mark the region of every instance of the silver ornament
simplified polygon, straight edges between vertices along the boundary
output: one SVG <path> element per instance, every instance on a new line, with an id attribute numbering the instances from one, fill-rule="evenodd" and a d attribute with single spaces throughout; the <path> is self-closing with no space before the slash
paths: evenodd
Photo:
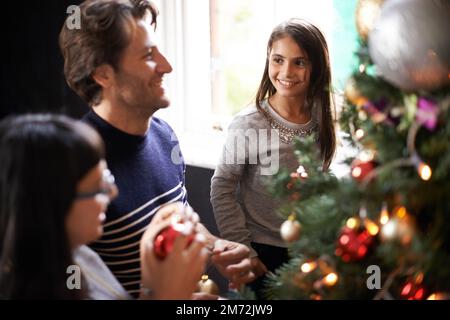
<path id="1" fill-rule="evenodd" d="M 369 51 L 380 75 L 392 84 L 405 91 L 426 90 L 437 89 L 450 84 L 450 0 L 389 0 L 384 3 L 379 16 L 372 31 L 369 35 Z"/>

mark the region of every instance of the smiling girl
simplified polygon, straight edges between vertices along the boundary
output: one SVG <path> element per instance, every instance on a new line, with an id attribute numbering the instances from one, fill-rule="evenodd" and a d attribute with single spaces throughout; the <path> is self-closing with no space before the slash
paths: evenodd
<path id="1" fill-rule="evenodd" d="M 256 280 L 253 287 L 261 298 L 262 279 L 265 273 L 276 269 L 288 259 L 286 244 L 281 238 L 279 230 L 283 220 L 277 213 L 280 202 L 272 198 L 266 191 L 267 177 L 277 173 L 279 166 L 295 171 L 299 165 L 294 154 L 294 139 L 314 135 L 316 139 L 324 170 L 328 169 L 335 151 L 335 132 L 331 104 L 331 72 L 327 45 L 324 37 L 318 28 L 304 20 L 292 19 L 277 26 L 270 36 L 267 47 L 267 57 L 263 76 L 257 92 L 255 104 L 246 108 L 235 117 L 230 126 L 228 136 L 221 159 L 212 178 L 211 199 L 218 227 L 223 238 L 245 244 L 251 249 L 253 272 L 261 278 Z M 269 154 L 271 162 L 269 172 L 265 155 Z M 239 143 L 245 141 L 245 146 Z"/>

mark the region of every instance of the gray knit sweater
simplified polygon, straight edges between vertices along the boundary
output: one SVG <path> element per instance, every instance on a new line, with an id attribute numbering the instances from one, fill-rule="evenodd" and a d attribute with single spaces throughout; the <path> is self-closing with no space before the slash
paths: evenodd
<path id="1" fill-rule="evenodd" d="M 281 238 L 279 229 L 284 220 L 276 211 L 281 204 L 279 200 L 274 199 L 267 191 L 267 183 L 280 168 L 287 168 L 291 171 L 296 171 L 298 163 L 294 154 L 294 142 L 286 143 L 281 141 L 277 132 L 273 130 L 263 113 L 257 110 L 256 106 L 250 106 L 241 111 L 233 120 L 228 129 L 228 136 L 221 157 L 214 174 L 211 185 L 211 200 L 217 224 L 222 238 L 245 244 L 251 249 L 251 257 L 257 256 L 256 252 L 252 249 L 250 243 L 254 242 L 282 247 L 286 247 L 286 243 Z M 316 125 L 316 119 L 312 120 L 306 124 L 297 124 L 286 121 L 271 108 L 266 99 L 261 106 L 277 121 L 290 129 L 310 129 Z"/>

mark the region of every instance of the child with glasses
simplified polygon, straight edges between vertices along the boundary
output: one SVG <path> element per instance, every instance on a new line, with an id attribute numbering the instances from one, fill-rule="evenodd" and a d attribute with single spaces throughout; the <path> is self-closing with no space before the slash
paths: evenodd
<path id="1" fill-rule="evenodd" d="M 106 166 L 103 143 L 99 135 L 90 126 L 63 116 L 49 115 L 26 115 L 4 119 L 0 124 L 0 299 L 130 299 L 131 297 L 113 275 L 96 253 L 85 245 L 98 239 L 102 234 L 106 208 L 118 192 L 113 177 Z M 160 209 L 141 240 L 142 290 L 140 299 L 189 299 L 195 290 L 206 263 L 207 255 L 202 239 L 196 238 L 186 250 L 187 236 L 181 235 L 175 242 L 173 251 L 163 261 L 157 260 L 152 247 L 152 240 L 157 232 L 169 224 L 171 215 L 180 211 L 180 204 L 173 204 Z M 76 279 L 78 269 L 81 279 Z"/>

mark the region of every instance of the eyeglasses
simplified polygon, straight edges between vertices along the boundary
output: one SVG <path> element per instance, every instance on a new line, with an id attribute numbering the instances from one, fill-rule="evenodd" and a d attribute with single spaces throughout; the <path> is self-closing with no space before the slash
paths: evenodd
<path id="1" fill-rule="evenodd" d="M 111 172 L 107 169 L 104 169 L 102 175 L 102 186 L 103 187 L 98 190 L 91 192 L 78 193 L 75 199 L 79 200 L 92 198 L 100 194 L 106 195 L 106 196 L 110 197 L 110 199 L 114 198 L 117 193 L 117 188 L 115 184 L 115 179 Z"/>

